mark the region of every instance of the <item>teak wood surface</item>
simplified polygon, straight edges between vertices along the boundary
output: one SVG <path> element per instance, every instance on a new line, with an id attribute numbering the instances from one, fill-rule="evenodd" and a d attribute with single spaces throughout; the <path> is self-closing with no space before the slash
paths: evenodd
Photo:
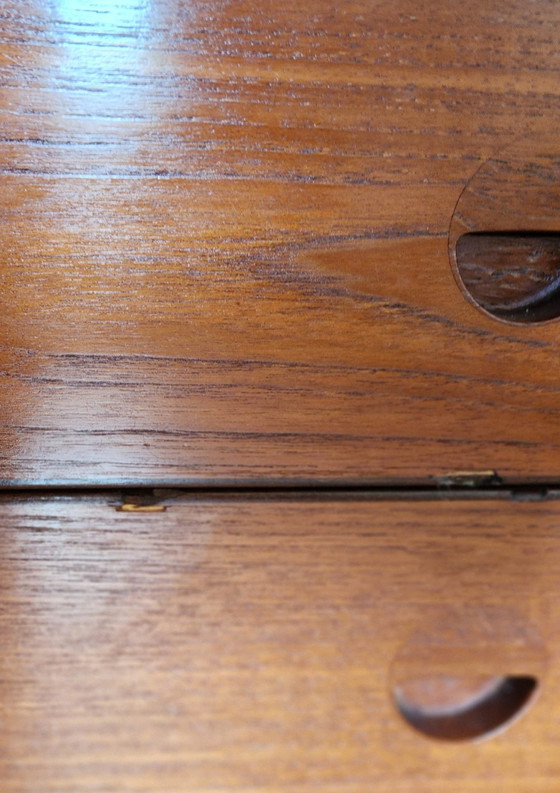
<path id="1" fill-rule="evenodd" d="M 122 0 L 4 0 L 0 13 L 0 480 L 4 485 L 310 482 L 425 483 L 458 470 L 494 470 L 507 482 L 558 480 L 559 474 L 559 323 L 516 326 L 489 317 L 469 302 L 455 279 L 448 255 L 448 233 L 455 208 L 468 183 L 486 207 L 473 179 L 486 166 L 499 170 L 520 140 L 530 162 L 518 158 L 508 172 L 517 190 L 513 204 L 523 207 L 529 180 L 539 177 L 557 197 L 549 223 L 559 225 L 555 145 L 560 107 L 560 3 L 475 0 L 309 2 Z M 495 214 L 525 231 L 527 216 L 513 212 L 511 182 L 498 176 L 490 208 L 476 221 L 491 226 Z M 548 135 L 547 162 L 531 163 L 542 135 Z"/>
<path id="2" fill-rule="evenodd" d="M 495 793 L 557 793 L 560 776 L 560 603 L 557 592 L 560 575 L 560 501 L 456 500 L 409 501 L 246 497 L 179 497 L 151 505 L 166 511 L 120 511 L 117 496 L 3 497 L 0 567 L 0 776 L 2 793 L 288 793 Z M 505 732 L 481 742 L 449 743 L 425 738 L 406 723 L 394 707 L 391 688 L 412 669 L 415 674 L 457 673 L 532 674 L 539 680 L 538 697 Z"/>

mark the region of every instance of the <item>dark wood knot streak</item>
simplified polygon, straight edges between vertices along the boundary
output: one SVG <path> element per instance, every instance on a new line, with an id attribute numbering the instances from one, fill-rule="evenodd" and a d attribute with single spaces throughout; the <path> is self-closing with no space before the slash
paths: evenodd
<path id="1" fill-rule="evenodd" d="M 0 782 L 2 793 L 289 793 L 485 793 L 499 787 L 511 793 L 558 793 L 558 535 L 560 324 L 555 319 L 559 216 L 557 119 L 560 111 L 560 5 L 544 0 L 418 2 L 219 0 L 5 0 L 0 9 Z M 519 713 L 530 706 L 510 730 L 479 743 L 471 742 Z"/>

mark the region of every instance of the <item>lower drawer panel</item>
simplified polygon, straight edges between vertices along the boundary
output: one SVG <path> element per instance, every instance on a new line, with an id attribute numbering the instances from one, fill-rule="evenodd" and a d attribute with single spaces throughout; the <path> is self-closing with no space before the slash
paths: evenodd
<path id="1" fill-rule="evenodd" d="M 1 501 L 0 620 L 0 773 L 4 793 L 107 791 L 159 792 L 282 791 L 481 793 L 499 788 L 511 793 L 557 791 L 560 772 L 560 691 L 557 582 L 560 575 L 560 501 L 519 502 L 503 498 L 468 499 L 374 498 L 336 496 L 191 496 L 161 493 L 158 499 L 129 499 L 125 507 L 117 495 L 3 497 Z M 514 713 L 521 680 L 535 685 L 519 703 L 519 718 L 488 736 Z M 478 706 L 478 739 L 460 731 Z M 460 733 L 452 737 L 441 718 L 454 719 Z M 414 728 L 398 709 L 407 712 L 419 721 Z M 493 714 L 479 704 L 495 698 Z"/>

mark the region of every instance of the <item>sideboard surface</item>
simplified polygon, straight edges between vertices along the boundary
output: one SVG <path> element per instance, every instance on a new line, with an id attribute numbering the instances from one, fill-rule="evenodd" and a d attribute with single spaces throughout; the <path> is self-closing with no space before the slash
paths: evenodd
<path id="1" fill-rule="evenodd" d="M 522 502 L 503 499 L 475 500 L 353 500 L 339 496 L 163 496 L 146 506 L 110 494 L 94 496 L 3 496 L 0 568 L 0 775 L 3 793 L 169 792 L 178 793 L 283 793 L 287 791 L 347 793 L 493 793 L 497 788 L 512 793 L 557 793 L 559 776 L 560 684 L 557 581 L 560 575 L 560 501 Z M 397 711 L 392 696 L 404 661 L 426 676 L 454 671 L 533 675 L 539 683 L 535 700 L 505 732 L 479 742 L 431 740 L 411 728 Z"/>

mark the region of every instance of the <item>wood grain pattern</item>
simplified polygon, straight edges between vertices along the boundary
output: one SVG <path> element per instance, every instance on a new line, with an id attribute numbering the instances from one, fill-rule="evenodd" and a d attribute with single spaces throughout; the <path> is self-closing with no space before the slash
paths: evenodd
<path id="1" fill-rule="evenodd" d="M 357 501 L 243 497 L 166 499 L 161 513 L 119 512 L 117 496 L 1 498 L 0 612 L 0 775 L 3 793 L 57 793 L 95 791 L 202 793 L 209 791 L 298 791 L 434 793 L 488 793 L 498 787 L 511 793 L 557 793 L 559 774 L 560 681 L 557 584 L 560 573 L 560 501 L 516 502 L 505 500 Z M 391 684 L 405 662 L 421 669 L 449 669 L 467 663 L 471 670 L 537 674 L 541 693 L 528 712 L 502 734 L 480 743 L 447 744 L 421 737 L 402 721 L 391 700 Z"/>
<path id="2" fill-rule="evenodd" d="M 516 328 L 484 316 L 464 299 L 449 268 L 447 234 L 454 208 L 465 186 L 484 162 L 519 138 L 556 131 L 560 102 L 560 6 L 554 2 L 446 2 L 378 4 L 368 1 L 288 3 L 71 0 L 7 2 L 0 15 L 0 269 L 2 281 L 0 355 L 0 481 L 5 485 L 79 483 L 427 482 L 452 470 L 496 470 L 507 481 L 559 479 L 559 325 Z"/>

